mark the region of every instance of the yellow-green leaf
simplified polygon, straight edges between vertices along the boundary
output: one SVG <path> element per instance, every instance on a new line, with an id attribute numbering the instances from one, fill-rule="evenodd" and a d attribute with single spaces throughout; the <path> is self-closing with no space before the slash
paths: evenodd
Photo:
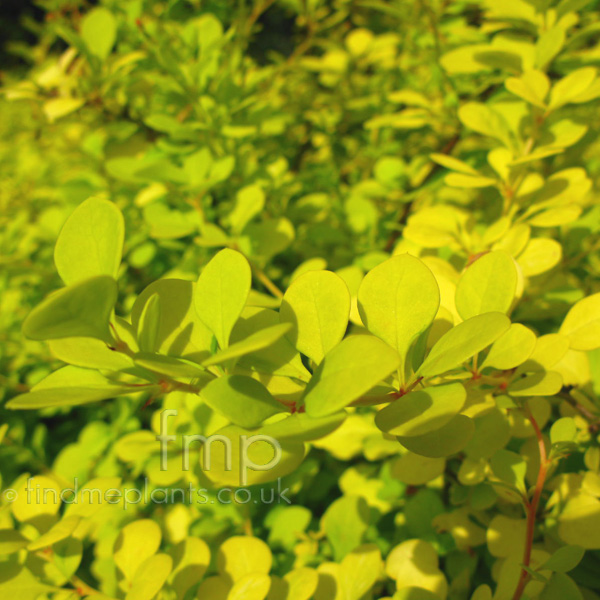
<path id="1" fill-rule="evenodd" d="M 375 420 L 378 427 L 388 434 L 400 436 L 418 436 L 439 429 L 448 423 L 462 408 L 466 399 L 466 392 L 461 383 L 448 384 L 412 392 L 399 398 L 377 413 Z"/>
<path id="2" fill-rule="evenodd" d="M 536 336 L 530 329 L 518 323 L 515 323 L 510 325 L 510 329 L 497 339 L 491 347 L 487 356 L 481 365 L 481 369 L 488 367 L 492 367 L 501 370 L 506 370 L 511 369 L 525 362 L 532 354 L 536 345 Z"/>
<path id="3" fill-rule="evenodd" d="M 443 373 L 458 367 L 469 358 L 473 356 L 491 344 L 510 328 L 510 321 L 506 316 L 498 312 L 490 312 L 475 316 L 454 327 L 438 340 L 417 372 L 418 375 L 427 377 Z"/>
<path id="4" fill-rule="evenodd" d="M 30 339 L 39 340 L 48 340 L 73 337 L 86 337 L 97 338 L 110 344 L 112 340 L 109 328 L 109 321 L 112 311 L 117 299 L 117 283 L 112 277 L 103 275 L 91 278 L 74 284 L 53 293 L 30 313 L 23 324 L 23 334 Z"/>
<path id="5" fill-rule="evenodd" d="M 381 382 L 400 367 L 400 357 L 396 351 L 378 338 L 366 335 L 357 335 L 345 339 L 327 354 L 313 375 L 303 396 L 307 414 L 314 418 L 332 414 L 343 408 Z"/>
<path id="6" fill-rule="evenodd" d="M 457 284 L 455 300 L 457 310 L 464 320 L 483 313 L 496 311 L 506 314 L 508 313 L 514 300 L 517 286 L 518 274 L 514 261 L 509 254 L 501 250 L 497 250 L 486 254 L 467 267 Z"/>
<path id="7" fill-rule="evenodd" d="M 172 561 L 171 557 L 165 554 L 156 554 L 143 561 L 135 572 L 135 576 L 131 582 L 131 587 L 126 596 L 125 600 L 153 600 L 163 587 L 172 569 Z"/>
<path id="8" fill-rule="evenodd" d="M 112 12 L 105 8 L 99 7 L 92 10 L 85 15 L 81 23 L 81 36 L 90 53 L 103 60 L 110 54 L 116 40 L 117 24 Z"/>
<path id="9" fill-rule="evenodd" d="M 67 285 L 98 275 L 107 275 L 117 278 L 121 261 L 124 238 L 124 222 L 122 214 L 115 204 L 107 200 L 92 197 L 78 206 L 63 225 L 54 249 L 54 260 L 60 276 Z"/>
<path id="10" fill-rule="evenodd" d="M 217 554 L 217 568 L 219 573 L 229 575 L 234 583 L 246 576 L 252 573 L 267 574 L 271 571 L 272 557 L 271 551 L 267 545 L 263 541 L 258 538 L 249 536 L 231 536 L 221 545 Z"/>
<path id="11" fill-rule="evenodd" d="M 438 310 L 440 299 L 439 287 L 431 270 L 420 260 L 407 254 L 401 254 L 388 259 L 370 271 L 363 280 L 358 291 L 358 307 L 364 325 L 373 333 L 397 350 L 404 364 L 411 345 L 417 337 L 430 326 Z"/>
<path id="12" fill-rule="evenodd" d="M 114 550 L 114 559 L 115 563 L 128 582 L 133 582 L 138 570 L 146 560 L 155 555 L 160 545 L 162 534 L 159 526 L 156 522 L 149 519 L 140 519 L 132 522 L 124 527 L 121 531 L 115 543 Z"/>
<path id="13" fill-rule="evenodd" d="M 600 347 L 600 293 L 597 293 L 580 300 L 569 310 L 561 326 L 559 333 L 569 338 L 570 346 L 573 350 L 588 351 Z"/>
<path id="14" fill-rule="evenodd" d="M 244 307 L 251 287 L 251 272 L 249 263 L 241 253 L 228 249 L 224 249 L 217 254 L 204 268 L 197 282 L 194 292 L 194 303 L 198 316 L 214 334 L 221 349 L 228 348 L 230 334 Z"/>
<path id="15" fill-rule="evenodd" d="M 309 271 L 296 279 L 285 293 L 280 310 L 281 322 L 292 324 L 292 330 L 286 335 L 291 343 L 300 351 L 318 364 L 333 347 L 341 341 L 347 328 L 351 301 L 349 291 L 343 279 L 331 271 Z"/>

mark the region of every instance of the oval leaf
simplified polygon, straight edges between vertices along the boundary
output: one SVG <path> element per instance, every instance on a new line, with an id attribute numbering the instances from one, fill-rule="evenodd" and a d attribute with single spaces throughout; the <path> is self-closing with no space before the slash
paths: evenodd
<path id="1" fill-rule="evenodd" d="M 194 304 L 199 317 L 214 334 L 221 349 L 228 348 L 230 334 L 244 307 L 251 287 L 251 271 L 249 263 L 242 254 L 230 249 L 224 249 L 217 254 L 204 268 L 195 287 L 194 294 Z"/>
<path id="2" fill-rule="evenodd" d="M 304 400 L 307 414 L 313 417 L 319 417 L 337 412 L 367 392 L 395 371 L 400 366 L 400 357 L 395 350 L 377 338 L 371 336 L 362 335 L 346 338 L 327 355 L 316 370 L 305 391 Z"/>
<path id="3" fill-rule="evenodd" d="M 98 275 L 110 275 L 116 279 L 121 261 L 124 238 L 124 221 L 121 212 L 112 202 L 103 199 L 91 198 L 78 206 L 64 224 L 57 241 L 54 253 L 54 260 L 60 276 L 67 285 Z"/>
<path id="4" fill-rule="evenodd" d="M 117 285 L 115 280 L 108 276 L 99 276 L 72 285 L 53 293 L 30 313 L 23 324 L 23 332 L 26 337 L 36 340 L 48 340 L 72 337 L 88 337 L 100 339 L 110 344 L 112 340 L 109 329 L 109 321 L 112 311 L 117 299 Z"/>
<path id="5" fill-rule="evenodd" d="M 280 310 L 281 322 L 292 324 L 292 331 L 286 336 L 296 348 L 318 364 L 331 349 L 341 341 L 347 329 L 351 300 L 347 286 L 343 279 L 331 271 L 310 271 L 299 277 L 291 284 L 284 296 Z"/>
<path id="6" fill-rule="evenodd" d="M 463 320 L 488 312 L 495 312 L 508 313 L 514 299 L 517 286 L 518 275 L 514 261 L 508 253 L 499 250 L 485 254 L 468 267 L 462 275 L 457 285 L 455 300 L 457 309 Z"/>

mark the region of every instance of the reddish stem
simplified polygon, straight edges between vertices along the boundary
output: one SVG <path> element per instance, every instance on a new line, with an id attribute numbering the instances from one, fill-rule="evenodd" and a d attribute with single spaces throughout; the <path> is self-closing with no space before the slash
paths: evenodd
<path id="1" fill-rule="evenodd" d="M 530 502 L 526 501 L 527 516 L 526 539 L 523 560 L 523 565 L 528 568 L 530 565 L 537 511 L 545 482 L 549 463 L 542 433 L 536 421 L 531 412 L 527 410 L 527 416 L 533 427 L 537 438 L 539 454 L 540 465 L 533 496 Z M 522 567 L 518 584 L 514 594 L 512 600 L 520 600 L 526 585 L 529 580 L 529 573 Z"/>

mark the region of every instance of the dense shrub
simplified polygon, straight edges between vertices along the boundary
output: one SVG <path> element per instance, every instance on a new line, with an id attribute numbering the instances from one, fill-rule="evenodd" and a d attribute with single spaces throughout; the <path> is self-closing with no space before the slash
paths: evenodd
<path id="1" fill-rule="evenodd" d="M 598 64 L 599 7 L 596 1 L 275 0 L 244 2 L 129 0 L 45 0 L 45 24 L 26 23 L 38 43 L 9 45 L 16 66 L 3 74 L 0 153 L 2 382 L 0 553 L 0 595 L 21 600 L 95 598 L 137 600 L 351 600 L 390 598 L 397 600 L 592 600 L 600 596 L 600 207 L 597 198 L 600 79 Z"/>

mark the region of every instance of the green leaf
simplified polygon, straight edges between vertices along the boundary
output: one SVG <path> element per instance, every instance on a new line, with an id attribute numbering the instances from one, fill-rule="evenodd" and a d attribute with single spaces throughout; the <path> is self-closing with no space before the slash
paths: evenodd
<path id="1" fill-rule="evenodd" d="M 575 568 L 580 563 L 583 558 L 585 551 L 582 547 L 574 545 L 568 545 L 560 548 L 553 553 L 552 556 L 541 565 L 537 570 L 550 570 L 556 572 L 565 573 Z"/>
<path id="2" fill-rule="evenodd" d="M 193 297 L 195 285 L 191 282 L 177 279 L 161 279 L 147 286 L 136 300 L 132 308 L 131 320 L 134 330 L 138 330 L 144 306 L 153 295 L 158 295 L 160 306 L 160 322 L 155 345 L 158 352 L 171 355 L 188 357 L 196 362 L 200 362 L 209 356 L 213 338 L 213 334 L 200 319 L 194 307 Z"/>
<path id="3" fill-rule="evenodd" d="M 300 355 L 286 337 L 282 336 L 276 341 L 260 350 L 256 350 L 250 354 L 242 356 L 238 362 L 238 366 L 262 373 L 291 377 L 307 382 L 310 378 L 310 373 L 304 366 Z M 279 331 L 282 329 L 272 329 L 287 326 L 280 323 L 279 314 L 273 310 L 265 308 L 247 306 L 245 307 L 232 332 L 230 340 L 233 345 L 241 344 L 263 331 L 268 330 Z"/>
<path id="4" fill-rule="evenodd" d="M 396 582 L 398 588 L 421 588 L 433 592 L 437 598 L 446 598 L 448 594 L 448 584 L 444 575 L 439 569 L 439 559 L 438 550 L 431 544 L 421 539 L 408 539 L 394 547 L 389 554 L 386 561 L 386 574 Z M 413 599 L 410 594 L 406 596 L 399 596 L 404 600 Z M 415 597 L 420 600 L 419 596 Z"/>
<path id="5" fill-rule="evenodd" d="M 47 523 L 50 517 L 54 517 L 60 511 L 62 486 L 53 479 L 41 474 L 30 479 L 25 473 L 19 480 L 19 485 L 14 485 L 15 493 L 9 508 L 17 521 L 38 525 Z M 35 494 L 26 490 L 39 490 Z"/>
<path id="6" fill-rule="evenodd" d="M 127 524 L 119 533 L 114 546 L 114 562 L 128 582 L 133 582 L 137 572 L 145 561 L 154 555 L 159 548 L 162 536 L 160 528 L 156 522 L 149 519 L 140 519 Z"/>
<path id="7" fill-rule="evenodd" d="M 329 505 L 321 520 L 321 528 L 332 546 L 335 559 L 339 561 L 361 544 L 368 527 L 369 517 L 369 508 L 366 502 L 362 497 L 354 496 L 343 496 Z"/>
<path id="8" fill-rule="evenodd" d="M 228 375 L 212 381 L 201 390 L 201 398 L 214 410 L 225 417 L 231 422 L 245 428 L 256 427 L 269 417 L 284 410 L 283 406 L 275 400 L 264 386 L 254 379 L 241 375 Z"/>
<path id="9" fill-rule="evenodd" d="M 439 600 L 439 595 L 435 594 L 427 589 L 411 586 L 409 587 L 404 587 L 396 592 L 391 600 Z"/>
<path id="10" fill-rule="evenodd" d="M 475 316 L 455 326 L 438 340 L 417 372 L 418 376 L 428 377 L 446 372 L 459 367 L 468 359 L 484 349 L 492 343 L 510 328 L 510 320 L 504 315 L 498 312 L 491 312 Z"/>
<path id="11" fill-rule="evenodd" d="M 342 411 L 321 417 L 312 417 L 305 413 L 297 413 L 290 415 L 285 418 L 273 423 L 266 424 L 261 429 L 262 435 L 268 435 L 280 441 L 301 442 L 307 442 L 322 438 L 336 430 L 344 422 L 346 415 L 345 411 Z"/>
<path id="12" fill-rule="evenodd" d="M 163 587 L 172 569 L 172 561 L 171 557 L 165 554 L 157 554 L 148 558 L 139 566 L 131 583 L 131 588 L 127 593 L 125 600 L 153 600 Z"/>
<path id="13" fill-rule="evenodd" d="M 513 323 L 508 330 L 495 341 L 480 368 L 490 367 L 501 370 L 507 370 L 515 368 L 525 362 L 532 354 L 536 345 L 537 339 L 535 335 L 529 328 L 517 323 Z"/>
<path id="14" fill-rule="evenodd" d="M 145 221 L 150 227 L 150 237 L 160 240 L 166 240 L 182 238 L 190 235 L 196 232 L 199 228 L 199 215 L 196 211 L 188 210 L 171 209 L 161 201 L 158 201 L 143 207 L 143 216 Z M 168 173 L 168 170 L 161 166 L 150 169 L 153 172 L 163 172 Z"/>
<path id="15" fill-rule="evenodd" d="M 472 438 L 465 449 L 465 453 L 470 459 L 477 460 L 490 458 L 495 452 L 505 446 L 509 441 L 511 436 L 509 423 L 505 414 L 497 408 L 493 408 L 475 420 L 476 429 Z"/>
<path id="16" fill-rule="evenodd" d="M 261 573 L 249 573 L 234 583 L 227 596 L 227 600 L 265 600 L 271 587 L 271 579 L 268 575 Z"/>
<path id="17" fill-rule="evenodd" d="M 271 346 L 283 337 L 291 328 L 290 323 L 282 323 L 257 331 L 240 341 L 232 344 L 226 349 L 219 352 L 202 362 L 202 366 L 206 367 L 217 364 L 221 364 L 232 359 L 262 350 Z"/>
<path id="18" fill-rule="evenodd" d="M 600 293 L 597 293 L 580 300 L 569 310 L 560 328 L 559 333 L 568 337 L 571 349 L 582 351 L 588 351 L 600 347 Z"/>
<path id="19" fill-rule="evenodd" d="M 447 52 L 441 57 L 440 62 L 441 66 L 447 71 L 452 74 L 457 73 L 476 73 L 484 71 L 488 71 L 493 68 L 484 62 L 477 60 L 477 56 L 489 50 L 489 46 L 485 44 L 473 44 L 471 45 L 462 45 Z"/>
<path id="20" fill-rule="evenodd" d="M 502 481 L 516 488 L 522 492 L 526 491 L 525 477 L 527 469 L 527 465 L 522 456 L 511 451 L 501 449 L 493 455 L 490 461 L 490 465 L 495 476 Z"/>
<path id="21" fill-rule="evenodd" d="M 448 186 L 460 188 L 483 188 L 497 185 L 497 181 L 495 179 L 488 177 L 467 175 L 459 173 L 453 173 L 446 175 L 444 181 Z"/>
<path id="22" fill-rule="evenodd" d="M 541 69 L 545 69 L 559 53 L 562 49 L 565 43 L 565 31 L 563 27 L 556 25 L 542 33 L 538 39 L 535 46 L 536 54 L 535 63 L 537 68 Z"/>
<path id="23" fill-rule="evenodd" d="M 225 486 L 242 487 L 272 482 L 294 471 L 303 461 L 305 454 L 305 446 L 301 443 L 262 438 L 262 429 L 248 430 L 235 425 L 229 425 L 213 433 L 202 446 L 200 463 L 204 474 L 215 486 Z M 276 447 L 276 443 L 280 446 L 281 454 Z M 253 439 L 253 435 L 260 438 Z"/>
<path id="24" fill-rule="evenodd" d="M 24 548 L 29 544 L 29 540 L 18 531 L 13 529 L 0 529 L 0 555 L 3 556 L 9 555 L 17 552 Z"/>
<path id="25" fill-rule="evenodd" d="M 170 553 L 173 559 L 174 568 L 169 578 L 170 585 L 175 591 L 177 598 L 184 598 L 187 591 L 201 581 L 210 563 L 211 553 L 209 547 L 202 539 L 190 536 L 184 539 L 171 549 Z"/>
<path id="26" fill-rule="evenodd" d="M 497 139 L 505 145 L 510 147 L 511 140 L 507 124 L 502 116 L 497 112 L 485 104 L 474 102 L 468 102 L 459 108 L 458 115 L 462 123 L 467 127 L 481 134 Z"/>
<path id="27" fill-rule="evenodd" d="M 446 462 L 445 458 L 441 457 L 431 458 L 408 451 L 393 462 L 391 470 L 394 478 L 407 485 L 422 485 L 436 479 L 444 473 Z"/>
<path id="28" fill-rule="evenodd" d="M 574 419 L 570 417 L 563 417 L 553 423 L 550 430 L 550 439 L 552 444 L 570 442 L 574 442 L 577 432 L 577 428 Z"/>
<path id="29" fill-rule="evenodd" d="M 544 588 L 539 596 L 539 600 L 585 600 L 577 585 L 570 577 L 563 573 L 554 573 Z"/>
<path id="30" fill-rule="evenodd" d="M 11 409 L 36 409 L 54 407 L 65 407 L 95 402 L 116 397 L 125 394 L 138 393 L 144 391 L 150 392 L 159 391 L 160 387 L 149 384 L 145 387 L 133 387 L 113 382 L 96 371 L 72 366 L 66 366 L 52 373 L 32 388 L 30 392 L 19 395 L 8 402 L 6 406 Z"/>
<path id="31" fill-rule="evenodd" d="M 327 354 L 314 373 L 307 387 L 303 397 L 307 413 L 312 417 L 321 417 L 337 412 L 367 392 L 395 371 L 401 365 L 398 353 L 385 343 L 375 337 L 364 335 L 347 337 Z"/>
<path id="32" fill-rule="evenodd" d="M 509 386 L 507 392 L 512 396 L 550 396 L 558 393 L 562 387 L 563 381 L 562 376 L 556 372 L 551 371 L 549 372 L 537 372 L 515 380 Z"/>
<path id="33" fill-rule="evenodd" d="M 41 595 L 54 594 L 60 592 L 61 588 L 43 583 L 36 578 L 30 570 L 12 562 L 6 561 L 0 564 L 0 593 L 7 598 L 22 600 L 37 600 Z"/>
<path id="34" fill-rule="evenodd" d="M 569 349 L 569 339 L 565 336 L 561 334 L 546 334 L 538 338 L 533 352 L 529 359 L 520 367 L 519 371 L 532 372 L 532 371 L 549 370 L 561 360 L 565 356 Z"/>
<path id="35" fill-rule="evenodd" d="M 61 97 L 48 100 L 43 104 L 43 111 L 50 123 L 53 123 L 59 119 L 72 113 L 84 106 L 86 101 L 85 98 Z"/>
<path id="36" fill-rule="evenodd" d="M 204 268 L 197 282 L 194 293 L 194 304 L 199 317 L 214 334 L 221 349 L 228 348 L 230 334 L 244 307 L 251 287 L 251 270 L 248 262 L 241 253 L 228 249 L 224 249 L 219 252 Z"/>
<path id="37" fill-rule="evenodd" d="M 430 326 L 438 310 L 440 298 L 438 285 L 433 274 L 423 262 L 407 254 L 403 254 L 388 259 L 367 273 L 360 286 L 358 293 L 358 308 L 363 322 L 368 329 L 398 351 L 403 365 L 405 361 L 410 347 L 416 338 Z"/>
<path id="38" fill-rule="evenodd" d="M 344 594 L 344 598 L 348 600 L 360 600 L 373 586 L 379 577 L 383 568 L 380 549 L 374 544 L 367 544 L 358 547 L 344 557 L 341 564 L 339 573 L 341 586 Z"/>
<path id="39" fill-rule="evenodd" d="M 239 239 L 239 245 L 241 250 L 248 256 L 260 261 L 267 261 L 287 248 L 294 241 L 295 232 L 293 224 L 285 217 L 274 219 L 264 219 L 260 222 L 256 223 L 249 223 L 245 228 L 243 234 Z"/>
<path id="40" fill-rule="evenodd" d="M 448 423 L 462 408 L 466 399 L 466 392 L 461 383 L 451 383 L 451 384 L 428 388 L 424 390 L 414 391 L 399 398 L 378 412 L 375 418 L 376 425 L 386 433 L 398 436 L 419 436 L 439 429 Z"/>
<path id="41" fill-rule="evenodd" d="M 556 83 L 553 87 L 550 94 L 549 110 L 554 110 L 574 100 L 580 94 L 590 87 L 596 76 L 596 69 L 592 67 L 584 67 L 571 72 Z"/>
<path id="42" fill-rule="evenodd" d="M 312 517 L 312 513 L 308 508 L 301 506 L 279 506 L 270 511 L 265 519 L 264 524 L 269 530 L 268 542 L 270 547 L 276 548 L 281 547 L 291 550 L 296 544 L 300 535 L 304 533 L 310 524 Z"/>
<path id="43" fill-rule="evenodd" d="M 328 352 L 340 342 L 347 330 L 351 300 L 349 291 L 343 279 L 331 271 L 310 271 L 299 277 L 291 284 L 284 296 L 280 310 L 281 322 L 292 324 L 292 330 L 287 336 L 291 343 L 300 351 L 318 364 Z"/>
<path id="44" fill-rule="evenodd" d="M 81 517 L 77 515 L 71 515 L 63 518 L 50 528 L 51 529 L 33 541 L 28 543 L 27 548 L 30 551 L 35 551 L 40 549 L 49 547 L 71 536 L 81 522 Z"/>
<path id="45" fill-rule="evenodd" d="M 477 587 L 472 596 L 470 600 L 492 600 L 493 597 L 491 589 L 487 584 L 482 584 Z"/>
<path id="46" fill-rule="evenodd" d="M 262 189 L 256 185 L 251 185 L 243 188 L 237 192 L 236 197 L 235 206 L 228 216 L 228 220 L 234 234 L 239 234 L 253 217 L 260 213 L 263 209 L 265 202 L 265 195 Z"/>
<path id="47" fill-rule="evenodd" d="M 457 285 L 455 300 L 457 309 L 463 320 L 488 312 L 499 312 L 507 314 L 513 302 L 516 293 L 518 274 L 514 261 L 509 254 L 501 250 L 497 250 L 484 255 L 466 268 Z"/>
<path id="48" fill-rule="evenodd" d="M 111 344 L 112 338 L 109 328 L 109 321 L 112 311 L 117 299 L 117 283 L 111 276 L 98 276 L 74 284 L 53 293 L 33 310 L 24 321 L 22 331 L 26 337 L 36 340 L 48 340 L 73 337 L 87 337 L 96 338 Z"/>
<path id="49" fill-rule="evenodd" d="M 454 157 L 445 154 L 431 153 L 430 158 L 436 163 L 453 171 L 467 175 L 480 176 L 479 172 L 466 163 Z"/>
<path id="50" fill-rule="evenodd" d="M 566 501 L 563 509 L 558 518 L 558 533 L 562 541 L 568 544 L 577 545 L 587 549 L 597 549 L 600 532 L 600 500 L 588 493 L 577 493 L 570 496 Z"/>
<path id="51" fill-rule="evenodd" d="M 130 357 L 122 353 L 111 350 L 109 346 L 104 342 L 94 338 L 75 337 L 77 338 L 63 338 L 49 341 L 49 347 L 53 356 L 66 363 L 76 366 L 94 369 L 103 369 L 115 371 L 129 368 L 133 366 L 133 362 Z"/>
<path id="52" fill-rule="evenodd" d="M 575 205 L 564 206 L 552 208 L 537 213 L 527 220 L 528 222 L 535 227 L 553 227 L 562 225 L 577 220 L 582 211 L 582 207 Z"/>
<path id="53" fill-rule="evenodd" d="M 247 536 L 231 536 L 220 547 L 217 556 L 217 568 L 220 574 L 228 575 L 234 583 L 252 573 L 269 574 L 272 564 L 272 554 L 270 549 L 263 541 L 258 538 Z"/>
<path id="54" fill-rule="evenodd" d="M 559 263 L 562 257 L 562 246 L 555 240 L 547 238 L 535 238 L 531 239 L 524 251 L 520 254 L 517 261 L 524 275 L 527 277 L 535 276 L 550 270 Z"/>
<path id="55" fill-rule="evenodd" d="M 140 351 L 151 353 L 157 351 L 159 346 L 160 312 L 160 296 L 155 293 L 148 300 L 144 306 L 138 324 L 137 338 Z"/>
<path id="56" fill-rule="evenodd" d="M 521 76 L 508 78 L 505 82 L 507 90 L 532 104 L 541 108 L 545 108 L 545 99 L 550 88 L 550 82 L 546 74 L 541 71 L 535 70 L 525 71 Z"/>
<path id="57" fill-rule="evenodd" d="M 81 24 L 81 36 L 91 54 L 95 55 L 102 60 L 105 60 L 110 53 L 116 41 L 117 24 L 113 14 L 108 10 L 104 8 L 94 8 L 83 17 Z"/>
<path id="58" fill-rule="evenodd" d="M 493 517 L 488 526 L 486 534 L 486 539 L 489 552 L 495 557 L 504 558 L 515 556 L 522 556 L 525 544 L 527 525 L 527 519 L 521 519 L 511 518 L 498 513 Z"/>
<path id="59" fill-rule="evenodd" d="M 312 599 L 319 584 L 319 574 L 315 569 L 307 567 L 298 567 L 289 572 L 284 576 L 280 590 L 284 594 L 283 598 L 286 600 L 308 600 Z M 271 576 L 271 591 L 275 591 L 273 586 L 274 578 Z M 241 600 L 245 600 L 243 597 Z"/>
<path id="60" fill-rule="evenodd" d="M 459 452 L 465 448 L 473 435 L 475 428 L 473 420 L 465 415 L 458 414 L 442 427 L 429 433 L 417 436 L 398 436 L 397 439 L 403 446 L 415 454 L 431 458 L 438 458 L 450 456 Z"/>
<path id="61" fill-rule="evenodd" d="M 212 376 L 207 373 L 201 366 L 194 362 L 186 359 L 150 353 L 140 352 L 133 356 L 134 363 L 139 366 L 159 374 L 175 378 L 187 378 L 196 377 L 212 379 Z"/>
<path id="62" fill-rule="evenodd" d="M 63 225 L 54 250 L 54 260 L 60 276 L 67 285 L 99 275 L 109 275 L 116 279 L 121 261 L 124 238 L 124 221 L 121 213 L 114 203 L 103 199 L 91 198 L 78 206 Z"/>

